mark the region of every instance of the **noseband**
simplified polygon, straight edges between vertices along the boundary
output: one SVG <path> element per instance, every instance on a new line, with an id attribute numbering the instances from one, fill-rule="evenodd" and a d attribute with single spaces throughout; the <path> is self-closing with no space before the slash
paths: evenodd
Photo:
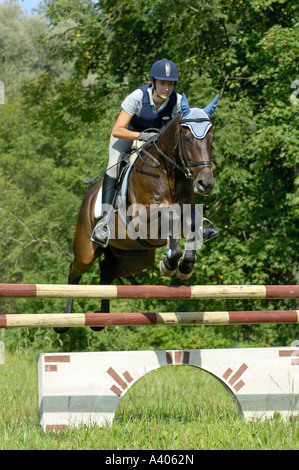
<path id="1" fill-rule="evenodd" d="M 160 137 L 160 132 L 153 138 L 148 141 L 140 148 L 138 152 L 138 156 L 149 166 L 153 168 L 157 168 L 157 166 L 160 166 L 160 162 L 147 151 L 144 147 L 149 144 L 153 144 L 157 151 L 159 155 L 169 162 L 180 171 L 183 172 L 188 179 L 192 178 L 192 174 L 189 168 L 197 166 L 211 167 L 211 161 L 200 161 L 192 163 L 189 163 L 186 157 L 186 153 L 183 140 L 182 131 L 181 127 L 183 123 L 198 122 L 203 122 L 207 121 L 210 122 L 209 118 L 198 118 L 196 119 L 181 119 L 179 125 L 177 142 L 174 149 L 178 149 L 178 158 L 180 162 L 180 165 L 174 160 L 169 157 L 157 147 L 156 140 Z M 152 159 L 156 164 L 156 166 L 152 165 L 148 162 L 143 159 L 140 152 L 144 153 Z"/>

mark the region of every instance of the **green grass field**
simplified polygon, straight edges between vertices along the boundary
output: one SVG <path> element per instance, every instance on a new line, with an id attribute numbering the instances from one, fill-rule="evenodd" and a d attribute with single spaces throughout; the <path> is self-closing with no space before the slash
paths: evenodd
<path id="1" fill-rule="evenodd" d="M 232 398 L 222 385 L 213 377 L 207 373 L 190 366 L 175 366 L 165 367 L 144 376 L 126 393 L 118 408 L 113 425 L 102 428 L 86 427 L 44 433 L 39 425 L 38 412 L 37 355 L 29 352 L 10 354 L 6 352 L 4 365 L 0 365 L 0 450 L 7 450 L 142 450 L 211 450 L 216 449 L 249 450 L 264 449 L 290 450 L 299 448 L 299 421 L 294 419 L 283 421 L 278 415 L 271 420 L 247 422 L 239 416 Z"/>

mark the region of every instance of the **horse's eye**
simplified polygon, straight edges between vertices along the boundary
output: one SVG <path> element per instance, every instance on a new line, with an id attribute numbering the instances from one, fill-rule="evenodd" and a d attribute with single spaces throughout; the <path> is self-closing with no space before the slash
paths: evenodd
<path id="1" fill-rule="evenodd" d="M 185 143 L 192 143 L 193 139 L 189 136 L 184 136 L 183 139 Z"/>

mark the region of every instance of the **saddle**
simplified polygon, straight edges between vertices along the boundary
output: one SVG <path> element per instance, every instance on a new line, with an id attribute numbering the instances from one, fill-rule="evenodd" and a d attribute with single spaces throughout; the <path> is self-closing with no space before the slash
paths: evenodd
<path id="1" fill-rule="evenodd" d="M 135 141 L 130 151 L 121 154 L 119 158 L 119 175 L 117 181 L 116 190 L 112 204 L 114 212 L 117 212 L 121 221 L 126 228 L 129 234 L 132 230 L 131 237 L 135 239 L 143 246 L 148 248 L 152 248 L 152 245 L 148 243 L 144 240 L 138 237 L 136 239 L 136 234 L 131 223 L 131 219 L 128 214 L 126 208 L 126 198 L 127 194 L 129 177 L 134 164 L 139 155 L 139 148 L 143 147 L 145 142 Z M 98 220 L 102 215 L 102 188 L 100 188 L 98 192 L 97 199 L 95 205 L 95 216 Z M 161 246 L 164 246 L 166 242 L 162 242 Z"/>

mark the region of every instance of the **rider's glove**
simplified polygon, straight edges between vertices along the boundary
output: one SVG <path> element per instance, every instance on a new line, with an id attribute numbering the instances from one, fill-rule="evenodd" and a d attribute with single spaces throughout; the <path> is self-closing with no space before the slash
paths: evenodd
<path id="1" fill-rule="evenodd" d="M 143 131 L 143 133 L 142 131 L 138 137 L 138 140 L 141 141 L 147 142 L 147 141 L 156 136 L 157 136 L 157 133 L 155 132 L 149 132 Z"/>

